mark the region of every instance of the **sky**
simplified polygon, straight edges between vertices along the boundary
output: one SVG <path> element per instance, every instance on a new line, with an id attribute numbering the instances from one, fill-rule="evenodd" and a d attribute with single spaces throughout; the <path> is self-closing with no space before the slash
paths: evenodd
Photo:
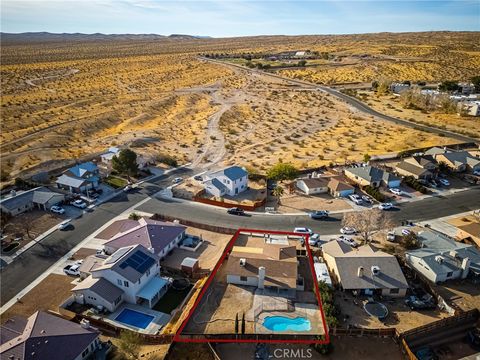
<path id="1" fill-rule="evenodd" d="M 376 0 L 367 1 L 359 0 L 323 0 L 297 1 L 293 0 L 265 1 L 231 0 L 199 1 L 128 0 L 1 0 L 1 32 L 31 32 L 44 31 L 58 33 L 122 33 L 143 34 L 152 33 L 165 35 L 174 34 L 184 34 L 220 37 L 263 35 L 342 34 L 381 32 L 399 32 L 445 30 L 458 31 L 462 30 L 480 31 L 480 0 L 407 1 L 403 0 L 392 0 L 388 1 Z"/>

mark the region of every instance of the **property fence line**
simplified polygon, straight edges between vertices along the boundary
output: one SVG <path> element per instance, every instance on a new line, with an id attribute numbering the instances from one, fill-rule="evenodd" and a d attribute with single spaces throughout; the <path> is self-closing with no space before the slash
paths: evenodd
<path id="1" fill-rule="evenodd" d="M 159 220 L 172 222 L 177 219 L 180 224 L 205 230 L 225 234 L 232 235 L 236 233 L 237 229 L 223 227 L 200 223 L 188 220 L 182 219 L 178 219 L 178 218 L 161 214 L 154 214 L 151 218 L 154 220 Z"/>
<path id="2" fill-rule="evenodd" d="M 247 205 L 239 203 L 233 202 L 223 201 L 219 201 L 205 198 L 202 196 L 205 192 L 205 190 L 202 190 L 193 196 L 193 201 L 202 203 L 216 206 L 226 208 L 238 207 L 246 211 L 253 211 L 258 208 L 265 205 L 266 201 L 266 197 L 262 200 L 253 202 L 253 205 Z"/>

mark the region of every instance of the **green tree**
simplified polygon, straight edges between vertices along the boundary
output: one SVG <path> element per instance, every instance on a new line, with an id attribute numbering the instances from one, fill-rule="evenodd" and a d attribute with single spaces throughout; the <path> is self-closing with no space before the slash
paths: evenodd
<path id="1" fill-rule="evenodd" d="M 135 333 L 131 331 L 122 331 L 120 335 L 119 348 L 124 352 L 126 356 L 132 359 L 138 359 L 141 343 L 140 337 Z"/>
<path id="2" fill-rule="evenodd" d="M 368 163 L 370 161 L 371 157 L 368 153 L 365 153 L 363 159 L 365 163 Z"/>
<path id="3" fill-rule="evenodd" d="M 277 163 L 277 164 L 270 168 L 267 172 L 267 177 L 268 179 L 277 181 L 292 180 L 296 178 L 298 174 L 298 170 L 292 165 L 288 163 Z"/>
<path id="4" fill-rule="evenodd" d="M 134 220 L 136 221 L 140 219 L 140 216 L 136 213 L 134 212 L 130 214 L 129 217 L 130 220 Z"/>
<path id="5" fill-rule="evenodd" d="M 470 79 L 472 83 L 475 87 L 475 90 L 478 94 L 480 91 L 480 76 L 475 76 Z"/>
<path id="6" fill-rule="evenodd" d="M 284 188 L 281 186 L 276 186 L 273 191 L 273 195 L 279 198 L 284 195 Z"/>
<path id="7" fill-rule="evenodd" d="M 307 61 L 305 60 L 301 60 L 298 62 L 298 66 L 300 67 L 304 67 L 307 63 Z"/>
<path id="8" fill-rule="evenodd" d="M 114 170 L 121 174 L 125 174 L 130 181 L 130 176 L 135 176 L 138 172 L 137 155 L 135 152 L 129 149 L 124 149 L 120 151 L 119 156 L 113 156 L 112 161 L 112 166 Z"/>
<path id="9" fill-rule="evenodd" d="M 459 90 L 460 88 L 457 82 L 448 80 L 443 82 L 438 87 L 440 91 L 453 92 Z"/>
<path id="10" fill-rule="evenodd" d="M 235 334 L 238 334 L 239 326 L 238 312 L 237 314 L 236 312 L 235 325 Z"/>

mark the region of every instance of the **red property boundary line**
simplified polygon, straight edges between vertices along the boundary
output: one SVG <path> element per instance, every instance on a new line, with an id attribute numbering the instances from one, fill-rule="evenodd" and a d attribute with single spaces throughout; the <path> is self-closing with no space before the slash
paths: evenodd
<path id="1" fill-rule="evenodd" d="M 317 344 L 326 344 L 330 343 L 330 338 L 327 327 L 321 299 L 313 260 L 308 241 L 309 235 L 292 232 L 272 231 L 249 229 L 238 229 L 228 244 L 221 257 L 213 269 L 195 302 L 186 318 L 174 336 L 173 341 L 177 342 L 194 343 L 206 343 L 210 342 L 227 343 L 280 343 Z M 223 338 L 215 339 L 214 337 L 206 339 L 197 339 L 185 338 L 180 335 L 192 316 L 213 280 L 218 270 L 233 247 L 241 232 L 264 234 L 299 236 L 304 236 L 308 260 L 309 260 L 310 268 L 314 278 L 314 285 L 316 298 L 318 303 L 325 334 L 324 339 L 314 340 L 288 339 L 290 340 L 250 339 L 227 339 Z"/>

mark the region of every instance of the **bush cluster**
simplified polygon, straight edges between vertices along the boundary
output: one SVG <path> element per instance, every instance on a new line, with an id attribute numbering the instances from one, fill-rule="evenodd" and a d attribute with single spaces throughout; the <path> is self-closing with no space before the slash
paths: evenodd
<path id="1" fill-rule="evenodd" d="M 409 176 L 405 178 L 404 181 L 407 185 L 420 192 L 425 195 L 428 191 L 428 189 L 423 185 L 417 181 L 417 180 L 410 176 Z"/>
<path id="2" fill-rule="evenodd" d="M 378 201 L 381 202 L 385 201 L 385 196 L 376 188 L 374 188 L 370 186 L 366 186 L 364 189 L 364 191 Z"/>

